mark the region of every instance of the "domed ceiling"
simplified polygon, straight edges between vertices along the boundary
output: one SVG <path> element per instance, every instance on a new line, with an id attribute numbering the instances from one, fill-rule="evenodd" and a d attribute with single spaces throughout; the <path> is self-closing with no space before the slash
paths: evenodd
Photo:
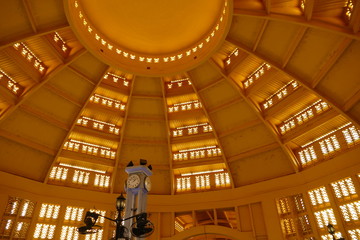
<path id="1" fill-rule="evenodd" d="M 360 46 L 359 42 L 360 6 L 351 7 L 352 1 L 304 0 L 226 0 L 208 5 L 208 1 L 176 1 L 177 8 L 162 1 L 141 4 L 133 1 L 100 1 L 92 3 L 86 1 L 32 0 L 2 1 L 0 9 L 1 20 L 0 35 L 0 170 L 39 182 L 113 193 L 121 192 L 126 177 L 124 170 L 130 160 L 137 164 L 140 159 L 146 159 L 153 169 L 151 194 L 167 195 L 235 188 L 308 170 L 313 166 L 351 149 L 359 142 L 360 100 Z M 225 9 L 224 24 L 216 27 Z M 78 8 L 83 8 L 82 16 L 74 16 Z"/>

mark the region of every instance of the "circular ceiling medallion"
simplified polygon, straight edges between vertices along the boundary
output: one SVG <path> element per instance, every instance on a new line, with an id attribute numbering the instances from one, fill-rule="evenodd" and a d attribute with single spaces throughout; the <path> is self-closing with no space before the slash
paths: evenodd
<path id="1" fill-rule="evenodd" d="M 162 75 L 184 71 L 191 69 L 209 58 L 218 48 L 224 40 L 230 26 L 232 13 L 231 0 L 219 0 L 215 1 L 203 0 L 174 0 L 170 1 L 158 0 L 145 1 L 131 0 L 106 0 L 96 1 L 74 0 L 64 0 L 67 17 L 74 31 L 80 40 L 88 50 L 105 62 L 128 72 L 144 75 Z"/>

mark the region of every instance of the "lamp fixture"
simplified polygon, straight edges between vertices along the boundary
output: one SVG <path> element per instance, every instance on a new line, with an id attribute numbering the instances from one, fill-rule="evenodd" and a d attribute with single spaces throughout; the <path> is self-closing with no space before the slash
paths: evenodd
<path id="1" fill-rule="evenodd" d="M 345 238 L 342 238 L 342 237 L 338 239 L 335 238 L 335 233 L 336 231 L 334 227 L 330 222 L 327 226 L 328 233 L 329 232 L 332 236 L 333 240 L 345 240 Z"/>

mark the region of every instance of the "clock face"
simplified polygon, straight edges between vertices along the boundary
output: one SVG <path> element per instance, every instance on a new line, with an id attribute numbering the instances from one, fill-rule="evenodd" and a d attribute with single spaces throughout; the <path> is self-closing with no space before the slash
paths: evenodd
<path id="1" fill-rule="evenodd" d="M 152 190 L 151 189 L 151 181 L 149 177 L 146 177 L 145 180 L 145 189 L 148 191 Z"/>
<path id="2" fill-rule="evenodd" d="M 127 187 L 130 188 L 134 188 L 138 187 L 141 181 L 140 177 L 138 175 L 134 174 L 135 175 L 130 175 L 127 180 Z"/>

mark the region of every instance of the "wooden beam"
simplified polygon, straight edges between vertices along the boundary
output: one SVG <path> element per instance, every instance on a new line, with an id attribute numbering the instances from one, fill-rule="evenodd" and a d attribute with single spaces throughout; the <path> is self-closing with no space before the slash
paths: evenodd
<path id="1" fill-rule="evenodd" d="M 234 17 L 239 16 L 244 16 L 253 18 L 262 19 L 273 20 L 283 22 L 290 23 L 307 27 L 312 28 L 325 30 L 329 31 L 333 33 L 339 34 L 349 38 L 354 39 L 360 40 L 360 36 L 358 33 L 354 33 L 352 29 L 345 26 L 335 25 L 330 22 L 328 23 L 320 20 L 312 19 L 308 21 L 301 15 L 297 16 L 293 15 L 286 15 L 273 12 L 269 15 L 262 11 L 255 11 L 240 9 L 234 9 Z"/>
<path id="2" fill-rule="evenodd" d="M 213 108 L 208 110 L 209 114 L 212 114 L 218 111 L 220 111 L 233 105 L 244 101 L 244 99 L 242 98 L 238 98 L 234 99 L 230 101 L 217 106 Z"/>
<path id="3" fill-rule="evenodd" d="M 57 95 L 60 96 L 69 102 L 70 102 L 78 107 L 82 107 L 84 103 L 80 102 L 76 99 L 66 92 L 57 88 L 57 87 L 52 84 L 48 83 L 43 86 L 46 88 Z"/>
<path id="4" fill-rule="evenodd" d="M 68 24 L 64 25 L 65 24 L 61 25 L 53 26 L 52 27 L 34 32 L 29 34 L 25 34 L 13 37 L 14 38 L 4 40 L 0 40 L 0 50 L 1 50 L 10 46 L 18 42 L 23 42 L 31 38 L 35 38 L 57 31 L 67 30 L 71 28 L 70 27 Z"/>
<path id="5" fill-rule="evenodd" d="M 262 121 L 258 118 L 251 121 L 245 123 L 241 125 L 236 127 L 223 132 L 219 133 L 219 138 L 222 138 L 237 132 L 240 131 L 256 126 L 262 123 Z"/>
<path id="6" fill-rule="evenodd" d="M 116 160 L 105 159 L 96 157 L 91 158 L 91 156 L 85 157 L 85 158 L 80 155 L 84 155 L 86 154 L 81 154 L 64 150 L 61 147 L 57 152 L 50 167 L 44 180 L 44 183 L 47 183 L 49 179 L 49 175 L 51 170 L 58 162 L 58 158 L 62 157 L 73 158 L 78 160 L 97 164 L 101 164 L 110 167 L 114 167 L 113 163 L 114 164 Z M 61 146 L 63 146 L 66 141 L 68 141 L 69 137 L 73 130 L 76 126 L 77 119 L 79 119 L 81 115 L 83 110 L 87 105 L 88 104 L 82 104 L 77 114 L 74 118 L 74 120 L 71 127 L 67 134 L 64 138 Z M 100 83 L 102 81 L 99 81 L 97 85 L 93 88 L 92 92 L 89 96 L 93 94 Z M 105 70 L 108 71 L 108 69 Z"/>
<path id="7" fill-rule="evenodd" d="M 88 82 L 92 85 L 96 85 L 96 82 L 92 81 L 89 77 L 86 76 L 77 69 L 72 66 L 68 66 L 69 69 L 74 73 L 80 77 Z M 102 79 L 98 80 L 101 81 L 101 80 Z M 113 91 L 115 89 L 114 87 Z"/>
<path id="8" fill-rule="evenodd" d="M 308 27 L 301 26 L 296 34 L 293 39 L 284 57 L 283 58 L 282 67 L 285 68 L 285 66 L 286 66 L 293 55 L 295 51 L 302 39 L 306 32 L 308 28 Z"/>
<path id="9" fill-rule="evenodd" d="M 311 20 L 313 12 L 314 6 L 314 4 L 315 0 L 306 0 L 305 4 L 304 15 L 306 20 L 309 21 Z"/>
<path id="10" fill-rule="evenodd" d="M 194 167 L 195 167 L 203 165 L 210 165 L 215 164 L 224 163 L 224 159 L 223 161 L 222 157 L 217 157 L 215 158 L 209 158 L 194 160 L 175 161 L 173 162 L 172 166 L 173 170 L 181 168 Z M 230 173 L 230 168 L 229 171 Z"/>
<path id="11" fill-rule="evenodd" d="M 222 77 L 216 81 L 209 84 L 198 90 L 199 93 L 204 91 L 214 86 L 215 86 L 220 83 L 226 80 Z"/>
<path id="12" fill-rule="evenodd" d="M 31 5 L 32 4 L 28 1 L 30 0 L 23 0 L 22 2 L 26 12 L 28 18 L 33 31 L 35 34 L 37 31 L 37 24 L 34 17 L 33 12 Z"/>
<path id="13" fill-rule="evenodd" d="M 311 87 L 309 83 L 293 73 L 286 69 L 281 67 L 279 64 L 267 57 L 263 55 L 256 52 L 254 52 L 246 46 L 236 41 L 229 38 L 226 40 L 237 46 L 244 51 L 257 57 L 269 63 L 273 67 L 281 71 L 285 74 L 297 81 L 305 88 L 318 97 L 318 98 L 322 99 L 332 105 L 332 107 L 336 109 L 336 110 L 350 121 L 354 123 L 356 126 L 360 128 L 360 123 L 356 119 L 352 117 L 344 111 L 344 109 L 332 99 L 329 97 L 327 97 L 326 93 L 319 91 L 319 89 L 315 89 Z"/>
<path id="14" fill-rule="evenodd" d="M 114 167 L 115 170 L 112 172 L 111 179 L 111 187 L 110 189 L 111 193 L 114 193 L 114 188 L 116 181 L 116 177 L 118 173 L 120 165 L 120 153 L 122 148 L 124 144 L 124 140 L 125 130 L 128 120 L 129 112 L 129 107 L 132 100 L 132 96 L 133 94 L 135 81 L 136 77 L 134 76 L 132 80 L 132 84 L 131 85 L 128 100 L 125 109 L 125 114 L 123 123 L 121 127 L 121 130 L 119 138 L 119 144 L 116 153 L 116 159 Z M 110 70 L 110 66 L 104 73 L 105 74 Z M 99 86 L 101 81 L 98 82 Z M 126 167 L 125 165 L 124 168 Z"/>
<path id="15" fill-rule="evenodd" d="M 212 133 L 213 133 L 214 137 L 216 140 L 218 147 L 221 149 L 222 153 L 221 158 L 226 167 L 227 171 L 228 169 L 229 176 L 231 180 L 231 188 L 233 188 L 235 187 L 231 171 L 230 172 L 230 167 L 227 161 L 227 159 L 225 155 L 224 149 L 217 133 L 215 129 L 214 129 Z M 201 102 L 204 115 L 205 115 L 208 120 L 209 124 L 212 126 L 214 126 L 213 121 L 208 110 L 207 111 L 206 106 L 203 98 L 196 87 L 195 84 L 192 84 L 192 86 L 196 95 L 198 96 L 198 100 Z M 186 73 L 189 75 L 190 79 L 195 79 L 193 78 L 192 78 L 190 73 Z M 215 64 L 213 60 L 210 60 L 212 64 Z M 218 67 L 216 67 L 216 68 L 220 71 Z"/>
<path id="16" fill-rule="evenodd" d="M 231 162 L 237 161 L 237 160 L 249 157 L 263 153 L 269 151 L 279 148 L 280 148 L 280 145 L 277 143 L 272 143 L 259 147 L 243 152 L 239 154 L 238 154 L 228 157 L 228 161 Z"/>
<path id="17" fill-rule="evenodd" d="M 232 79 L 226 76 L 224 76 L 233 87 L 238 90 L 239 93 L 242 97 L 248 104 L 251 108 L 252 107 L 258 117 L 263 123 L 266 127 L 267 126 L 270 131 L 273 135 L 273 136 L 277 143 L 282 149 L 287 156 L 288 156 L 291 161 L 294 171 L 297 172 L 299 171 L 299 166 L 300 166 L 297 160 L 293 154 L 281 141 L 278 134 L 269 122 L 265 120 L 261 113 L 257 107 L 252 101 L 252 100 L 245 96 L 245 95 L 241 87 Z M 213 67 L 217 69 L 219 68 L 216 65 L 212 63 Z M 249 53 L 253 53 L 251 51 L 251 49 Z M 234 45 L 238 46 L 237 44 Z"/>
<path id="18" fill-rule="evenodd" d="M 36 117 L 53 125 L 57 127 L 67 131 L 69 130 L 69 126 L 66 123 L 62 122 L 56 118 L 55 119 L 52 115 L 48 114 L 47 113 L 34 108 L 31 106 L 26 104 L 22 104 L 19 108 L 24 111 Z"/>
<path id="19" fill-rule="evenodd" d="M 267 14 L 269 15 L 271 12 L 271 0 L 263 0 L 264 6 Z"/>
<path id="20" fill-rule="evenodd" d="M 343 106 L 344 111 L 348 112 L 352 107 L 360 101 L 360 89 L 357 89 L 355 93 L 353 94 L 346 100 L 344 105 Z"/>
<path id="21" fill-rule="evenodd" d="M 252 49 L 254 50 L 252 51 L 256 51 L 256 50 L 261 40 L 267 26 L 269 22 L 269 19 L 264 19 L 261 27 L 260 31 L 259 31 L 255 41 L 254 45 Z M 270 0 L 268 0 L 269 3 Z"/>
<path id="22" fill-rule="evenodd" d="M 163 84 L 165 80 L 163 79 L 165 78 L 161 78 L 162 83 L 161 85 L 163 101 L 164 112 L 165 116 L 166 126 L 167 132 L 170 134 L 167 134 L 167 139 L 168 159 L 170 171 L 169 174 L 171 176 L 170 180 L 171 184 L 170 185 L 171 195 L 174 195 L 176 191 L 176 186 L 174 181 L 173 162 L 173 158 L 171 140 L 171 130 L 169 124 L 168 107 L 166 97 L 167 96 L 166 91 L 165 85 Z"/>
<path id="23" fill-rule="evenodd" d="M 34 86 L 20 98 L 18 102 L 5 112 L 0 118 L 0 123 L 10 115 L 15 110 L 27 100 L 31 95 L 35 93 L 44 85 L 48 82 L 61 71 L 64 69 L 74 61 L 84 54 L 87 51 L 84 49 L 82 49 L 75 54 L 70 58 L 64 64 L 60 65 L 48 74 L 47 74 L 43 80 L 36 85 Z"/>
<path id="24" fill-rule="evenodd" d="M 56 154 L 56 150 L 50 148 L 44 145 L 37 143 L 32 140 L 28 139 L 23 136 L 16 134 L 13 133 L 3 129 L 0 129 L 0 136 L 10 140 L 18 143 L 25 146 L 41 152 L 51 156 L 53 156 Z"/>
<path id="25" fill-rule="evenodd" d="M 349 25 L 352 29 L 354 34 L 357 34 L 359 32 L 360 28 L 360 5 L 359 1 L 352 1 L 355 2 L 353 10 L 350 21 Z"/>
<path id="26" fill-rule="evenodd" d="M 339 44 L 338 46 L 333 48 L 335 49 L 327 60 L 315 74 L 314 74 L 311 86 L 313 88 L 315 88 L 318 84 L 335 64 L 344 52 L 350 45 L 352 41 L 352 39 L 346 38 L 344 38 Z"/>

